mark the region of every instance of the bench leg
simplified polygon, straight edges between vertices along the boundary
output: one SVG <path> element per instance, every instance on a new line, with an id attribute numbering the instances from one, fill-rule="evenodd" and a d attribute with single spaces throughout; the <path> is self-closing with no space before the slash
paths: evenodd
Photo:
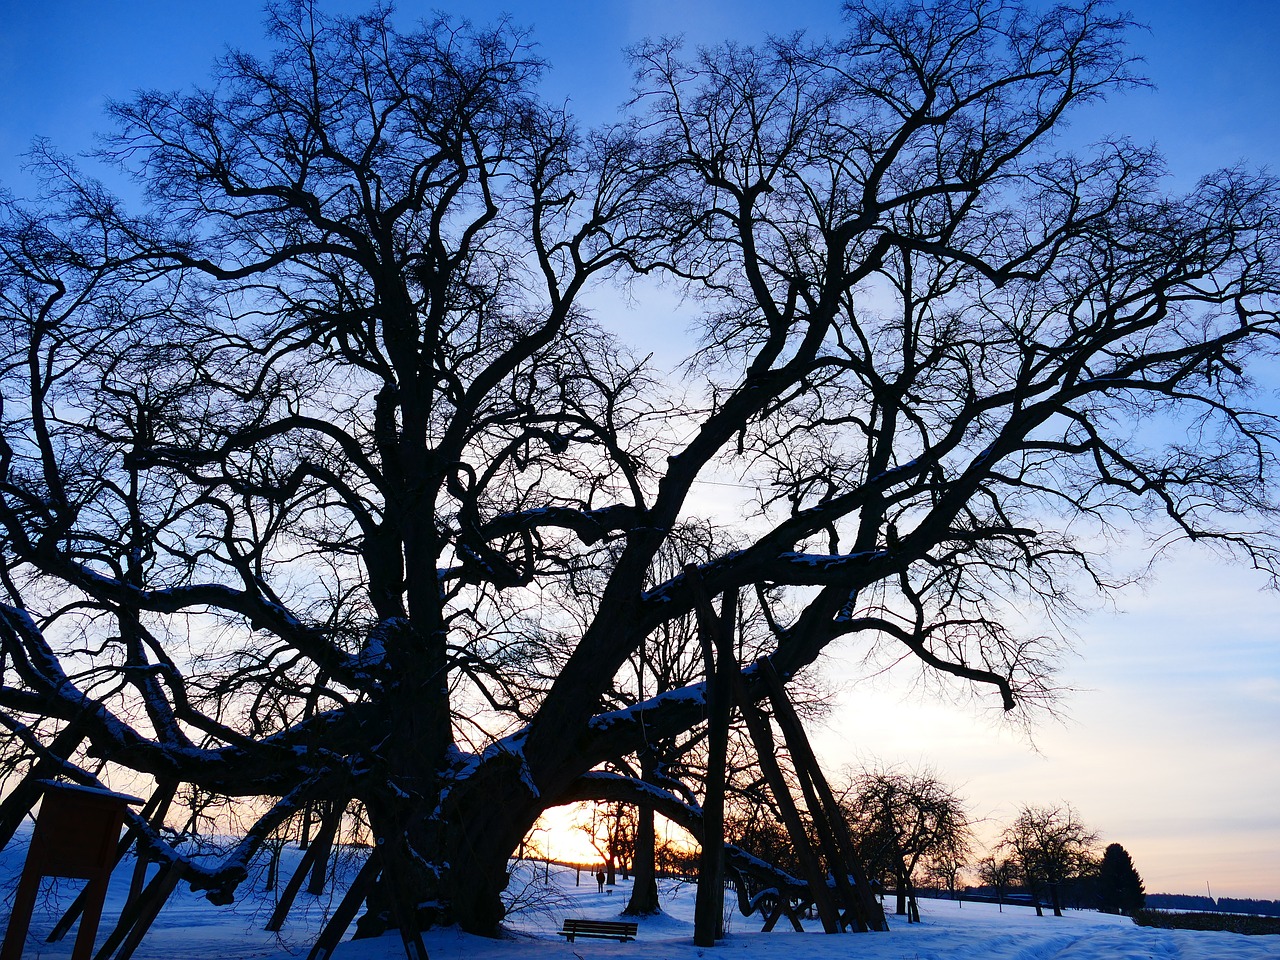
<path id="1" fill-rule="evenodd" d="M 80 916 L 79 929 L 72 953 L 72 960 L 90 960 L 93 954 L 94 943 L 104 904 L 110 874 L 108 871 L 105 876 L 101 875 L 90 880 L 85 888 L 86 892 L 86 904 Z"/>

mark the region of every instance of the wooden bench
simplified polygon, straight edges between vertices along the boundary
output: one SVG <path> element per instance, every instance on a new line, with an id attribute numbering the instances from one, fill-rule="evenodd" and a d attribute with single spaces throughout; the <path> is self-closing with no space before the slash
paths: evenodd
<path id="1" fill-rule="evenodd" d="M 622 943 L 637 939 L 638 927 L 636 922 L 594 920 L 565 918 L 562 929 L 558 931 L 559 935 L 564 936 L 571 942 L 577 937 L 603 939 L 615 939 Z"/>

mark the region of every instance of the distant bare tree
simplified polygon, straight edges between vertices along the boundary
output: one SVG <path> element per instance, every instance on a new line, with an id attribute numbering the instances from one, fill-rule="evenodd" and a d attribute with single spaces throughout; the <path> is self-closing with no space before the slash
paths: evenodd
<path id="1" fill-rule="evenodd" d="M 1010 858 L 994 853 L 979 859 L 976 868 L 980 882 L 994 891 L 997 899 L 998 909 L 1002 912 L 1005 895 L 1017 880 L 1018 871 L 1017 866 Z"/>
<path id="2" fill-rule="evenodd" d="M 634 811 L 624 804 L 619 803 L 593 804 L 589 810 L 588 819 L 578 827 L 599 857 L 599 861 L 606 876 L 606 882 L 610 887 L 616 884 L 618 870 L 628 871 L 634 855 L 637 822 Z"/>
<path id="3" fill-rule="evenodd" d="M 962 849 L 946 848 L 933 855 L 924 865 L 926 879 L 932 885 L 946 890 L 951 899 L 955 899 L 961 877 L 969 863 L 970 850 L 966 847 Z"/>
<path id="4" fill-rule="evenodd" d="M 1024 806 L 1014 821 L 1004 832 L 1001 845 L 1018 868 L 1019 877 L 1036 899 L 1037 914 L 1041 915 L 1040 896 L 1048 894 L 1055 916 L 1062 916 L 1063 892 L 1067 884 L 1096 868 L 1098 836 L 1081 822 L 1076 811 L 1069 803 L 1057 806 Z"/>
<path id="5" fill-rule="evenodd" d="M 856 776 L 845 797 L 845 805 L 862 854 L 870 872 L 894 883 L 897 901 L 896 912 L 909 917 L 909 922 L 918 922 L 919 916 L 915 895 L 915 878 L 918 867 L 942 864 L 952 878 L 967 857 L 971 841 L 971 825 L 960 798 L 931 772 L 908 773 L 891 770 L 872 770 Z"/>

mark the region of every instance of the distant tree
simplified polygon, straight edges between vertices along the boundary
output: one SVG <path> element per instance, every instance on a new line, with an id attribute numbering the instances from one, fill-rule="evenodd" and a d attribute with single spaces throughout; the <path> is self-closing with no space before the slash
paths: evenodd
<path id="1" fill-rule="evenodd" d="M 1111 843 L 1105 850 L 1096 876 L 1096 891 L 1099 910 L 1105 913 L 1131 915 L 1145 906 L 1145 890 L 1143 882 L 1132 861 L 1130 854 L 1119 843 Z"/>
<path id="2" fill-rule="evenodd" d="M 592 804 L 586 821 L 578 827 L 599 857 L 605 873 L 608 885 L 615 886 L 619 867 L 626 873 L 633 857 L 636 826 L 635 813 L 629 805 L 616 803 Z"/>
<path id="3" fill-rule="evenodd" d="M 955 899 L 956 891 L 969 858 L 967 849 L 957 849 L 948 847 L 930 857 L 925 864 L 925 878 L 930 885 L 947 891 L 951 899 Z"/>
<path id="4" fill-rule="evenodd" d="M 1211 897 L 1203 895 L 1155 893 L 1146 896 L 1147 905 L 1153 909 L 1166 910 L 1193 911 L 1213 911 L 1218 909 L 1218 901 Z"/>
<path id="5" fill-rule="evenodd" d="M 656 866 L 659 877 L 677 877 L 686 879 L 695 876 L 698 866 L 698 853 L 686 842 L 664 839 L 656 844 Z"/>
<path id="6" fill-rule="evenodd" d="M 1055 916 L 1062 916 L 1063 895 L 1066 885 L 1091 871 L 1096 865 L 1096 857 L 1093 851 L 1098 841 L 1098 836 L 1084 825 L 1070 804 L 1050 807 L 1025 806 L 1004 833 L 1001 844 L 1017 865 L 1020 877 L 1037 901 L 1037 913 L 1041 915 L 1040 896 L 1048 894 Z"/>
<path id="7" fill-rule="evenodd" d="M 963 803 L 955 793 L 929 771 L 913 774 L 890 770 L 875 770 L 856 776 L 845 802 L 853 831 L 869 873 L 893 881 L 896 892 L 896 912 L 914 922 L 919 919 L 914 890 L 916 869 L 930 862 L 949 862 L 955 866 L 964 860 L 969 848 L 971 828 Z"/>
<path id="8" fill-rule="evenodd" d="M 978 877 L 983 885 L 992 889 L 996 895 L 999 911 L 1002 912 L 1004 897 L 1016 881 L 1018 873 L 1016 864 L 1009 858 L 993 854 L 980 859 L 976 866 Z"/>
<path id="9" fill-rule="evenodd" d="M 1280 916 L 1280 901 L 1251 898 L 1239 898 L 1219 897 L 1216 902 L 1216 907 L 1219 911 L 1249 914 L 1260 916 Z"/>

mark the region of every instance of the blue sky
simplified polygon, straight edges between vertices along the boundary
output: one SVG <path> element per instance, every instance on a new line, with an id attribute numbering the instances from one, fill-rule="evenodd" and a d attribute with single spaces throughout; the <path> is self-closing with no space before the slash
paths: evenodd
<path id="1" fill-rule="evenodd" d="M 1007 820 L 1017 803 L 1072 802 L 1104 838 L 1126 844 L 1152 891 L 1203 892 L 1206 880 L 1215 895 L 1280 897 L 1280 596 L 1264 591 L 1261 577 L 1201 552 L 1177 550 L 1145 588 L 1120 596 L 1116 610 L 1098 612 L 1078 624 L 1077 652 L 1065 671 L 1064 723 L 1044 723 L 1035 734 L 1036 750 L 970 706 L 947 706 L 913 693 L 905 675 L 858 682 L 853 664 L 833 668 L 847 684 L 841 705 L 817 740 L 831 767 L 872 758 L 933 767 L 969 795 L 978 816 Z M 182 88 L 207 76 L 209 63 L 228 45 L 260 47 L 261 7 L 255 0 L 227 0 L 214 4 L 150 0 L 0 0 L 0 183 L 23 195 L 34 190 L 19 157 L 33 136 L 46 136 L 69 153 L 89 148 L 105 99 L 127 97 L 135 88 Z M 1072 136 L 1087 139 L 1120 132 L 1164 149 L 1177 182 L 1187 184 L 1211 168 L 1244 160 L 1275 167 L 1280 161 L 1280 4 L 1270 0 L 1141 0 L 1124 6 L 1151 28 L 1132 37 L 1157 90 L 1132 93 L 1077 121 Z M 628 92 L 629 75 L 620 49 L 646 35 L 683 33 L 691 44 L 802 28 L 818 34 L 839 30 L 839 4 L 825 0 L 566 0 L 401 1 L 400 17 L 415 20 L 438 8 L 485 23 L 504 11 L 531 27 L 553 69 L 544 88 L 550 97 L 567 100 L 587 122 L 607 121 Z M 326 9 L 354 13 L 366 5 L 342 0 Z M 631 309 L 622 322 L 643 325 L 645 318 Z"/>
<path id="2" fill-rule="evenodd" d="M 261 4 L 253 0 L 224 0 L 216 4 L 175 3 L 162 0 L 49 0 L 43 3 L 0 0 L 0 181 L 13 182 L 15 157 L 35 134 L 45 135 L 69 149 L 80 147 L 100 124 L 101 105 L 105 97 L 122 97 L 141 87 L 182 87 L 205 76 L 209 62 L 229 44 L 250 47 L 260 44 Z M 1260 161 L 1280 151 L 1280 114 L 1274 97 L 1280 85 L 1280 63 L 1275 55 L 1280 36 L 1280 7 L 1269 0 L 1141 0 L 1124 6 L 1152 30 L 1135 33 L 1133 47 L 1143 57 L 1159 91 L 1131 95 L 1099 112 L 1098 133 L 1119 129 L 1161 143 L 1182 176 L 1247 157 Z M 604 119 L 626 95 L 630 76 L 619 50 L 648 34 L 684 34 L 692 44 L 727 37 L 750 41 L 766 33 L 803 29 L 820 34 L 840 29 L 839 3 L 825 0 L 647 0 L 401 0 L 400 16 L 414 20 L 437 8 L 484 23 L 504 12 L 532 28 L 553 68 L 546 87 L 552 96 L 570 98 L 581 116 Z M 337 0 L 325 9 L 356 13 L 367 3 Z"/>

